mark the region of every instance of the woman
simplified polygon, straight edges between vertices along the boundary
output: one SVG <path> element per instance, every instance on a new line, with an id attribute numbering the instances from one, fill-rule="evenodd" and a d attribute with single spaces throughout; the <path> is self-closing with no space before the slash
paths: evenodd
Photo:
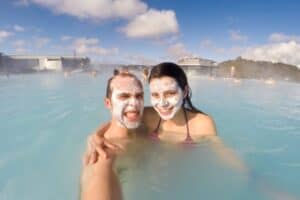
<path id="1" fill-rule="evenodd" d="M 191 92 L 186 75 L 182 69 L 177 65 L 173 63 L 161 63 L 152 68 L 148 81 L 149 82 L 151 101 L 152 107 L 146 107 L 144 110 L 143 122 L 150 134 L 151 138 L 158 139 L 165 141 L 191 143 L 197 141 L 206 136 L 214 136 L 217 134 L 213 119 L 209 116 L 196 108 L 192 103 L 191 98 Z"/>

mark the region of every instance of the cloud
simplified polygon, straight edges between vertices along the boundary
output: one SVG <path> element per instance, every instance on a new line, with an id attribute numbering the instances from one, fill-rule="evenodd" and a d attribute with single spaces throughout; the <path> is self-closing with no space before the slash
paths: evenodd
<path id="1" fill-rule="evenodd" d="M 16 48 L 15 51 L 16 53 L 23 54 L 28 52 L 28 49 L 20 47 L 21 48 Z"/>
<path id="2" fill-rule="evenodd" d="M 269 41 L 272 42 L 282 42 L 295 41 L 300 42 L 300 36 L 294 35 L 287 35 L 283 33 L 272 33 L 269 37 Z"/>
<path id="3" fill-rule="evenodd" d="M 134 38 L 156 38 L 170 34 L 177 33 L 179 32 L 179 30 L 175 12 L 171 10 L 162 10 L 148 9 L 148 5 L 141 0 L 71 0 L 19 0 L 15 3 L 26 5 L 31 4 L 35 4 L 46 8 L 57 14 L 63 14 L 79 18 L 98 22 L 113 19 L 122 19 L 129 20 L 128 25 L 121 27 L 121 32 L 125 33 L 127 37 Z"/>
<path id="4" fill-rule="evenodd" d="M 185 48 L 184 44 L 180 43 L 178 43 L 171 45 L 167 50 L 167 51 L 171 58 L 178 60 L 179 59 L 183 57 L 188 57 L 195 56 Z"/>
<path id="5" fill-rule="evenodd" d="M 22 47 L 27 43 L 23 40 L 16 40 L 18 41 L 15 41 L 11 44 L 15 47 Z"/>
<path id="6" fill-rule="evenodd" d="M 148 58 L 142 55 L 129 55 L 127 56 L 126 57 L 127 61 L 128 59 L 128 63 L 133 64 L 151 65 L 153 65 L 157 63 L 158 63 L 158 61 L 150 58 Z"/>
<path id="7" fill-rule="evenodd" d="M 89 19 L 98 21 L 103 20 L 114 18 L 129 18 L 133 17 L 138 14 L 147 11 L 147 5 L 139 0 L 87 0 L 89 1 L 83 0 L 27 0 L 30 2 L 47 8 L 58 14 L 65 14 L 76 17 L 82 19 Z"/>
<path id="8" fill-rule="evenodd" d="M 100 46 L 99 44 L 99 40 L 96 38 L 79 38 L 75 39 L 72 45 L 72 47 L 76 52 L 77 54 L 84 55 L 96 55 L 107 56 L 114 55 L 118 53 L 118 49 L 116 48 L 107 49 Z"/>
<path id="9" fill-rule="evenodd" d="M 129 22 L 127 26 L 123 27 L 122 30 L 126 35 L 127 37 L 134 38 L 157 38 L 170 34 L 178 33 L 179 29 L 176 17 L 175 12 L 170 10 L 164 10 L 160 11 L 152 9 L 140 15 L 136 16 L 133 20 Z"/>
<path id="10" fill-rule="evenodd" d="M 39 37 L 34 39 L 35 41 L 34 40 L 35 45 L 37 48 L 41 48 L 48 44 L 50 42 L 50 38 L 43 37 Z"/>
<path id="11" fill-rule="evenodd" d="M 20 32 L 24 32 L 25 31 L 24 27 L 23 27 L 19 25 L 14 25 L 14 27 L 13 27 L 15 31 Z"/>
<path id="12" fill-rule="evenodd" d="M 255 47 L 249 48 L 242 54 L 242 57 L 249 59 L 257 60 L 261 60 L 273 62 L 280 62 L 298 66 L 300 69 L 300 43 L 296 41 L 288 41 L 290 42 L 285 42 L 270 44 L 263 45 Z"/>
<path id="13" fill-rule="evenodd" d="M 163 46 L 167 46 L 171 45 L 175 43 L 179 40 L 180 36 L 179 38 L 179 34 L 174 34 L 176 35 L 169 35 L 166 37 L 155 38 L 153 41 L 154 43 L 155 44 Z"/>
<path id="14" fill-rule="evenodd" d="M 65 35 L 61 37 L 61 40 L 64 41 L 68 41 L 72 39 L 72 37 L 70 36 Z"/>
<path id="15" fill-rule="evenodd" d="M 204 39 L 206 40 L 202 40 L 200 43 L 200 47 L 204 49 L 205 49 L 205 51 L 211 50 L 212 51 L 215 53 L 220 54 L 224 54 L 226 52 L 225 48 L 217 47 L 213 41 L 209 39 Z"/>
<path id="16" fill-rule="evenodd" d="M 3 30 L 0 30 L 0 42 L 4 41 L 4 39 L 5 39 L 13 35 L 14 35 L 14 33 Z"/>
<path id="17" fill-rule="evenodd" d="M 15 52 L 21 54 L 29 52 L 29 50 L 25 47 L 27 43 L 25 40 L 17 40 L 13 42 L 12 45 L 15 49 Z"/>
<path id="18" fill-rule="evenodd" d="M 14 2 L 14 5 L 19 6 L 28 6 L 29 4 L 28 0 L 18 0 Z"/>
<path id="19" fill-rule="evenodd" d="M 200 42 L 200 46 L 204 48 L 214 48 L 215 46 L 213 42 L 209 39 L 204 39 L 206 40 L 203 40 Z"/>
<path id="20" fill-rule="evenodd" d="M 239 30 L 235 31 L 237 30 L 231 30 L 229 31 L 230 37 L 230 39 L 234 41 L 239 41 L 244 42 L 248 40 L 248 36 L 244 35 L 241 34 Z"/>

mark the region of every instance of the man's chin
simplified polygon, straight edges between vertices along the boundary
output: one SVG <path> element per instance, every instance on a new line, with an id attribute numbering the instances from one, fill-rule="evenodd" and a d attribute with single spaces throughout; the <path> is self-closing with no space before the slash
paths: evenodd
<path id="1" fill-rule="evenodd" d="M 126 128 L 131 130 L 134 129 L 138 128 L 140 126 L 138 125 L 135 125 L 131 126 L 127 126 Z"/>
<path id="2" fill-rule="evenodd" d="M 124 124 L 127 129 L 135 129 L 139 127 L 140 123 L 141 122 L 125 122 Z"/>

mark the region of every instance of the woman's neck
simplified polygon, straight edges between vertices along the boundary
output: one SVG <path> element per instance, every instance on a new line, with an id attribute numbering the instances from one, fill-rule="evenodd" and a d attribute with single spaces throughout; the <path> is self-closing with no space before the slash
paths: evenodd
<path id="1" fill-rule="evenodd" d="M 179 124 L 186 123 L 185 115 L 186 113 L 184 112 L 186 112 L 183 107 L 182 108 L 178 110 L 178 111 L 174 116 L 173 118 L 165 121 L 166 124 L 177 124 L 177 125 Z"/>

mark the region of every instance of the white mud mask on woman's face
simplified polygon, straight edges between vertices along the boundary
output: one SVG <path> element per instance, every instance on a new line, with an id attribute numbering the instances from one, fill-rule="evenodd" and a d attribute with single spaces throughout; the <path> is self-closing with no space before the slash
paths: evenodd
<path id="1" fill-rule="evenodd" d="M 172 119 L 180 108 L 182 107 L 184 97 L 182 89 L 179 86 L 175 79 L 174 79 L 170 77 L 163 77 L 161 78 L 154 78 L 150 83 L 151 103 L 154 108 L 158 113 L 162 119 L 167 120 Z"/>
<path id="2" fill-rule="evenodd" d="M 113 118 L 117 120 L 119 126 L 131 129 L 137 128 L 139 125 L 142 117 L 144 105 L 143 93 L 143 89 L 141 87 L 134 78 L 130 77 L 117 77 L 112 84 L 112 92 L 111 101 L 112 107 L 111 111 L 113 116 Z"/>

